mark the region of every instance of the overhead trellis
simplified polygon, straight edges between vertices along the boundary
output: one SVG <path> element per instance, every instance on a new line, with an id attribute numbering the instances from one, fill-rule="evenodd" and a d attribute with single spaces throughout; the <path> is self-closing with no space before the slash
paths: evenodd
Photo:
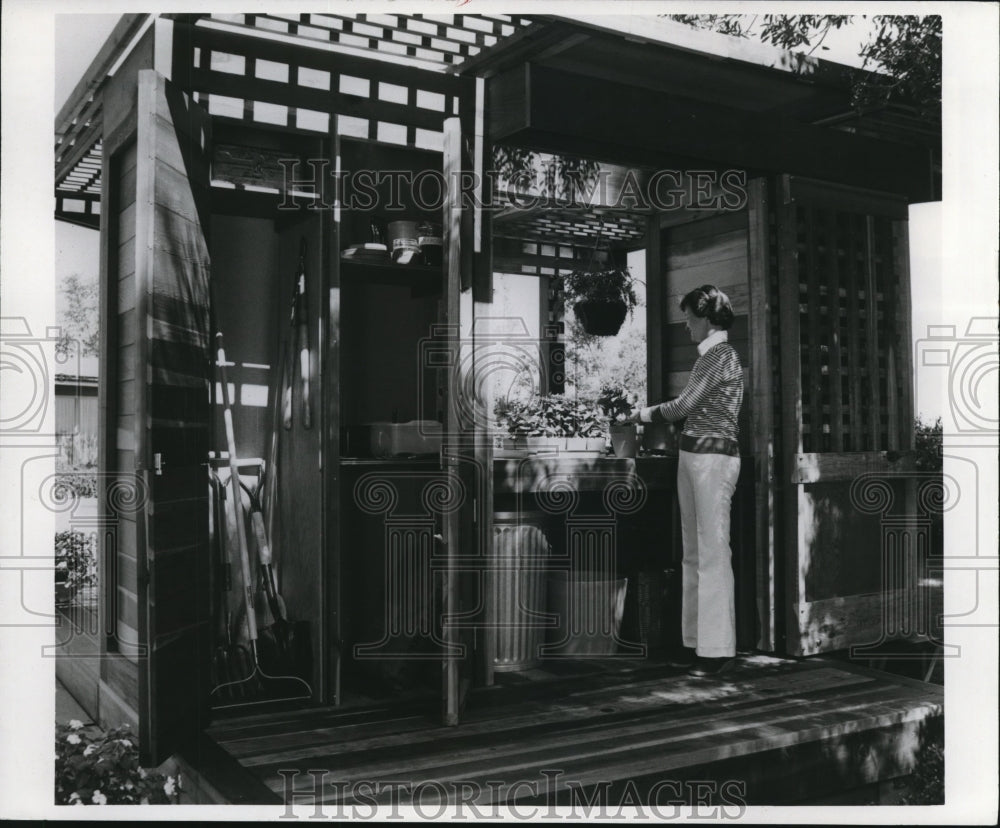
<path id="1" fill-rule="evenodd" d="M 432 149 L 441 149 L 440 120 L 457 109 L 453 68 L 531 26 L 529 17 L 503 14 L 273 14 L 210 14 L 178 15 L 213 45 L 193 56 L 193 67 L 178 67 L 182 76 L 194 77 L 203 72 L 198 99 L 218 116 L 320 132 L 329 130 L 329 113 L 337 111 L 342 135 Z M 72 220 L 83 201 L 86 222 L 96 227 L 98 201 L 83 198 L 83 193 L 100 194 L 103 85 L 132 42 L 150 24 L 149 15 L 125 15 L 56 122 L 55 152 L 57 217 Z M 226 48 L 234 34 L 253 37 L 253 52 L 283 50 L 285 68 L 280 57 L 249 62 L 237 72 L 238 50 Z M 359 84 L 369 75 L 374 78 L 367 92 L 359 95 Z M 410 67 L 425 70 L 423 75 L 406 74 Z M 428 81 L 429 73 L 441 74 L 440 82 Z M 303 69 L 293 76 L 293 67 Z"/>
<path id="2" fill-rule="evenodd" d="M 443 68 L 458 64 L 532 24 L 529 18 L 500 14 L 474 15 L 372 14 L 344 15 L 303 13 L 299 14 L 211 14 L 210 19 L 254 29 L 374 52 L 373 57 L 400 56 L 438 64 Z"/>
<path id="3" fill-rule="evenodd" d="M 561 207 L 525 209 L 507 208 L 493 217 L 493 232 L 497 237 L 527 240 L 568 246 L 592 243 L 600 235 L 607 248 L 633 248 L 642 246 L 645 242 L 646 232 L 646 218 L 645 214 L 624 212 L 620 210 L 608 211 L 583 207 L 565 206 Z"/>
<path id="4" fill-rule="evenodd" d="M 57 218 L 73 223 L 98 229 L 100 220 L 100 199 L 102 183 L 102 141 L 98 140 L 70 169 L 57 185 L 55 214 Z"/>

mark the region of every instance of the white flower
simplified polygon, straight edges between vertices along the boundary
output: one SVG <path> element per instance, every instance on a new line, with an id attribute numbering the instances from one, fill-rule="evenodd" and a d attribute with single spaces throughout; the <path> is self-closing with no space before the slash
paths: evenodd
<path id="1" fill-rule="evenodd" d="M 98 750 L 96 744 L 88 744 L 83 753 L 85 757 L 91 755 Z"/>
<path id="2" fill-rule="evenodd" d="M 78 792 L 72 792 L 69 797 L 69 803 L 80 804 L 80 797 Z"/>
<path id="3" fill-rule="evenodd" d="M 99 805 L 103 805 L 107 804 L 107 799 L 105 795 L 101 793 L 102 792 L 98 789 L 93 792 L 92 803 Z"/>
<path id="4" fill-rule="evenodd" d="M 65 561 L 61 561 L 56 565 L 56 569 L 60 570 L 64 570 L 68 569 L 68 563 Z"/>
<path id="5" fill-rule="evenodd" d="M 83 727 L 83 723 L 80 720 L 74 719 L 69 721 L 68 725 L 70 729 L 74 730 L 78 730 Z"/>
<path id="6" fill-rule="evenodd" d="M 169 797 L 173 796 L 176 790 L 175 781 L 172 776 L 168 776 L 163 786 L 164 793 Z"/>
<path id="7" fill-rule="evenodd" d="M 72 733 L 66 736 L 66 741 L 70 744 L 76 745 L 81 743 L 80 737 L 74 733 Z"/>

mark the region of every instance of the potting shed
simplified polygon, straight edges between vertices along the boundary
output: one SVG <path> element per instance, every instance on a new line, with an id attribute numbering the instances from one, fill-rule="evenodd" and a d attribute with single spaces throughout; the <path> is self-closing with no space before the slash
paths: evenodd
<path id="1" fill-rule="evenodd" d="M 132 721 L 147 762 L 179 757 L 193 773 L 233 765 L 203 788 L 228 801 L 277 801 L 287 781 L 276 768 L 339 768 L 343 778 L 481 779 L 506 767 L 515 779 L 555 761 L 584 786 L 607 780 L 744 778 L 757 801 L 828 796 L 910 773 L 919 737 L 943 715 L 941 688 L 845 663 L 798 658 L 933 634 L 907 608 L 925 602 L 926 532 L 905 458 L 913 440 L 907 205 L 940 198 L 940 130 L 899 105 L 860 117 L 852 111 L 845 68 L 689 31 L 660 18 L 391 14 L 125 15 L 56 118 L 56 216 L 101 230 L 101 468 L 118 479 L 101 493 L 100 630 L 72 636 L 64 648 L 99 721 Z M 597 246 L 611 262 L 639 254 L 645 261 L 646 398 L 653 403 L 680 393 L 696 354 L 677 304 L 689 289 L 711 281 L 730 295 L 737 317 L 729 336 L 745 368 L 740 475 L 732 522 L 741 669 L 721 698 L 658 662 L 641 634 L 652 606 L 670 615 L 669 567 L 680 563 L 674 456 L 649 452 L 630 458 L 560 444 L 527 451 L 499 440 L 484 391 L 494 373 L 533 361 L 540 393 L 563 392 L 568 310 L 559 303 L 558 275 L 581 267 Z M 247 589 L 230 538 L 226 409 L 248 488 L 259 482 L 279 594 L 296 640 L 284 664 L 299 689 L 294 709 L 255 706 L 268 681 L 215 692 L 254 665 L 245 627 Z M 623 600 L 640 622 L 613 634 L 615 649 L 577 659 L 542 639 L 560 619 L 525 595 L 540 587 L 531 571 L 597 570 L 628 585 Z M 596 162 L 607 186 L 585 198 L 536 197 L 487 178 L 495 145 Z M 494 309 L 495 280 L 512 273 L 537 279 L 536 331 Z M 257 597 L 262 657 L 279 616 Z M 763 757 L 794 781 L 782 788 Z M 614 615 L 620 594 L 595 601 Z"/>

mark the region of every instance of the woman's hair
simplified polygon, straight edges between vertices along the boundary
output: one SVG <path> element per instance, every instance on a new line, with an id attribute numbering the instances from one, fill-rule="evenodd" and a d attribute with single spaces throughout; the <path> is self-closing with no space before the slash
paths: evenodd
<path id="1" fill-rule="evenodd" d="M 690 310 L 696 317 L 707 318 L 713 326 L 722 330 L 728 330 L 732 325 L 734 318 L 734 313 L 728 296 L 713 285 L 707 284 L 694 289 L 684 296 L 680 303 L 680 310 Z"/>

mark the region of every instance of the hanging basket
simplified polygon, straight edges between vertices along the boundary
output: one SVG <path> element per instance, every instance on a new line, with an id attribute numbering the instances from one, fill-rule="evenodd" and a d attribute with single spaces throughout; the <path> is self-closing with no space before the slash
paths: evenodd
<path id="1" fill-rule="evenodd" d="M 624 301 L 613 301 L 581 300 L 574 305 L 574 311 L 585 332 L 591 335 L 602 336 L 612 336 L 617 335 L 629 311 Z"/>

